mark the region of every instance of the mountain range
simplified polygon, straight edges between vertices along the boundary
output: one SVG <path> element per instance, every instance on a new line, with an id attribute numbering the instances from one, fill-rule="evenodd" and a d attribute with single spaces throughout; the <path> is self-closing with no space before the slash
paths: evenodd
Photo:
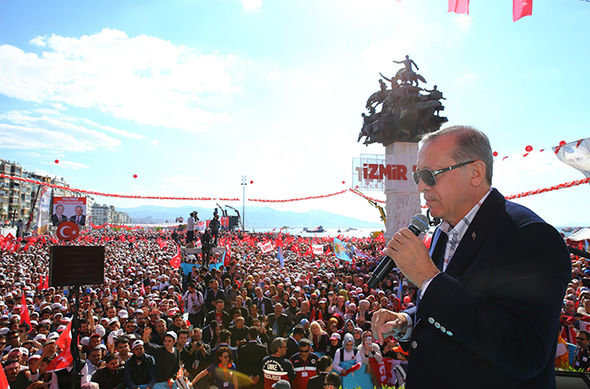
<path id="1" fill-rule="evenodd" d="M 291 211 L 280 211 L 267 207 L 246 207 L 246 228 L 270 228 L 286 226 L 293 227 L 308 227 L 313 228 L 320 225 L 326 228 L 348 227 L 359 228 L 383 228 L 383 224 L 376 222 L 372 222 L 323 211 L 319 210 L 314 210 L 300 213 Z M 157 223 L 172 222 L 178 217 L 182 217 L 185 221 L 191 211 L 197 211 L 200 220 L 212 219 L 213 208 L 192 207 L 188 206 L 172 208 L 173 207 L 141 206 L 133 208 L 122 208 L 117 210 L 128 213 L 134 223 Z M 236 216 L 236 211 L 228 210 L 228 216 Z"/>

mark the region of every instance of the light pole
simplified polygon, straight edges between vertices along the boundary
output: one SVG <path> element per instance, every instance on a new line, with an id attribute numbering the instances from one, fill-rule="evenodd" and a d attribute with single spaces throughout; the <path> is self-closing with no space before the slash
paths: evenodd
<path id="1" fill-rule="evenodd" d="M 245 190 L 247 183 L 247 177 L 244 175 L 242 175 L 242 180 L 241 184 L 243 188 L 243 202 L 242 221 L 242 230 L 245 231 Z"/>

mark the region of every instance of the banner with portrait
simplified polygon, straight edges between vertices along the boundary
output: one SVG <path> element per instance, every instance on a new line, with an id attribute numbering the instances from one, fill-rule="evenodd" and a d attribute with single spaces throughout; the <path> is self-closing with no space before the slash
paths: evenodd
<path id="1" fill-rule="evenodd" d="M 65 221 L 70 221 L 82 227 L 86 225 L 86 215 L 87 217 L 86 201 L 86 197 L 62 197 L 54 196 L 53 199 L 51 221 L 52 226 L 56 226 Z"/>

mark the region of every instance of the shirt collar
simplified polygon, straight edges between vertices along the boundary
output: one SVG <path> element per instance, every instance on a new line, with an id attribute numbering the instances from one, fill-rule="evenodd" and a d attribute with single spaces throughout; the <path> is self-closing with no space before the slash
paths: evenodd
<path id="1" fill-rule="evenodd" d="M 493 189 L 490 188 L 485 194 L 465 216 L 453 227 L 446 221 L 443 221 L 440 227 L 441 230 L 449 235 L 453 234 L 457 235 L 459 239 L 464 235 L 475 216 L 481 207 L 481 206 L 485 200 L 489 195 Z"/>

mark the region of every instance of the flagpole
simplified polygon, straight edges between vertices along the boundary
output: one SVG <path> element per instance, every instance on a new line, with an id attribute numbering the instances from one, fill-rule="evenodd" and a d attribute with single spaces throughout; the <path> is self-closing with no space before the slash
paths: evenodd
<path id="1" fill-rule="evenodd" d="M 243 203 L 242 222 L 242 231 L 245 231 L 245 190 L 247 183 L 247 177 L 244 175 L 242 175 L 242 180 L 241 184 L 243 188 Z"/>
<path id="2" fill-rule="evenodd" d="M 72 380 L 72 388 L 75 389 L 79 388 L 81 384 L 80 364 L 79 357 L 78 341 L 80 324 L 78 314 L 79 310 L 80 290 L 79 284 L 73 287 L 74 293 L 71 294 L 74 299 L 74 308 L 72 318 L 72 322 L 71 329 L 72 339 L 70 345 L 70 351 L 72 355 L 73 359 Z"/>

